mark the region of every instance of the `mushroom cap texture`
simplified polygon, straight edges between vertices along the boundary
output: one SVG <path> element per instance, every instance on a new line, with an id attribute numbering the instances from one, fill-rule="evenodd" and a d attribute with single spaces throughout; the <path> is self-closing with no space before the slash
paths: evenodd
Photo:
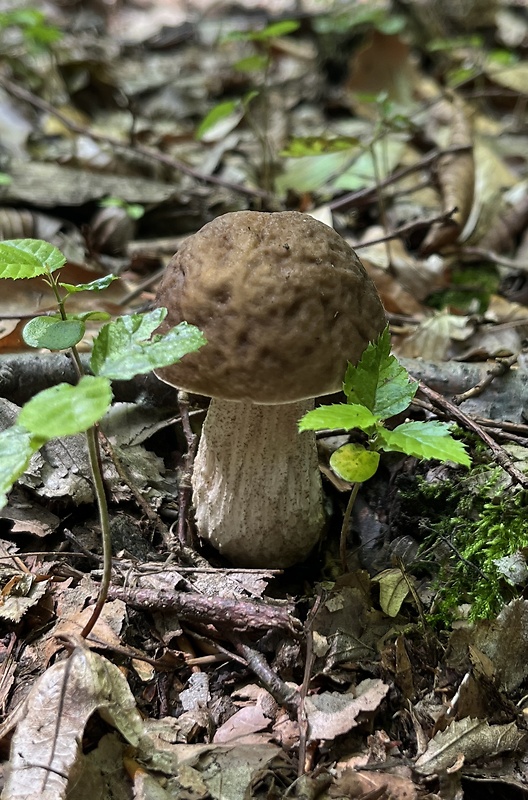
<path id="1" fill-rule="evenodd" d="M 156 306 L 167 306 L 168 313 L 161 332 L 185 320 L 201 329 L 208 343 L 195 353 L 188 354 L 177 364 L 155 371 L 163 381 L 194 393 L 230 400 L 248 400 L 256 403 L 281 404 L 333 393 L 340 389 L 348 361 L 356 364 L 369 341 L 374 340 L 386 326 L 385 314 L 376 289 L 355 252 L 333 229 L 305 214 L 293 211 L 271 213 L 240 211 L 222 215 L 188 238 L 168 264 L 156 298 Z"/>

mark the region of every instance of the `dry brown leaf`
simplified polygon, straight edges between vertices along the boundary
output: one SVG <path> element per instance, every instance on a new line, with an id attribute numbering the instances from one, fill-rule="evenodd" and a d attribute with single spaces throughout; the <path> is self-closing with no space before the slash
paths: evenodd
<path id="1" fill-rule="evenodd" d="M 372 712 L 377 709 L 389 690 L 389 686 L 378 679 L 365 679 L 355 688 L 354 692 L 343 694 L 335 692 L 324 692 L 319 695 L 310 696 L 305 699 L 305 709 L 308 721 L 308 734 L 311 740 L 330 740 L 341 734 L 346 733 L 359 724 L 358 716 L 364 713 Z"/>
<path id="2" fill-rule="evenodd" d="M 474 330 L 474 326 L 469 317 L 458 316 L 446 313 L 438 313 L 418 326 L 415 331 L 402 342 L 398 349 L 399 355 L 411 358 L 420 358 L 432 361 L 443 361 L 448 359 L 452 340 L 463 341 L 469 339 Z"/>
<path id="3" fill-rule="evenodd" d="M 483 757 L 490 757 L 498 754 L 517 749 L 525 736 L 517 727 L 514 722 L 504 725 L 489 725 L 485 720 L 466 718 L 459 721 L 454 721 L 447 729 L 436 734 L 430 742 L 425 753 L 415 761 L 415 770 L 422 775 L 430 775 L 440 773 L 444 773 L 455 765 L 462 766 Z"/>
<path id="4" fill-rule="evenodd" d="M 122 673 L 118 668 L 97 654 L 79 647 L 75 649 L 68 660 L 53 665 L 34 684 L 25 703 L 25 716 L 18 724 L 13 737 L 10 766 L 3 794 L 3 800 L 27 800 L 32 797 L 41 800 L 59 800 L 65 798 L 69 779 L 75 769 L 85 725 L 92 714 L 97 711 L 122 734 L 129 743 L 137 746 L 143 726 L 134 698 Z"/>
<path id="5" fill-rule="evenodd" d="M 381 92 L 387 93 L 388 97 L 402 106 L 408 106 L 412 104 L 413 85 L 416 79 L 416 71 L 411 60 L 411 51 L 409 45 L 397 35 L 390 35 L 374 30 L 363 47 L 357 51 L 349 65 L 350 74 L 347 83 L 347 89 L 353 93 L 363 93 L 375 95 Z M 362 110 L 367 113 L 372 113 L 373 109 L 370 103 L 370 107 L 362 104 Z"/>
<path id="6" fill-rule="evenodd" d="M 382 800 L 413 800 L 417 797 L 417 788 L 410 777 L 396 775 L 383 771 L 377 772 L 373 770 L 366 771 L 347 769 L 338 777 L 332 790 L 332 796 L 356 798 L 369 797 L 378 797 Z M 378 793 L 384 788 L 383 794 Z"/>
<path id="7" fill-rule="evenodd" d="M 239 740 L 246 744 L 260 742 L 269 741 L 271 734 L 258 733 L 269 728 L 277 710 L 277 705 L 270 694 L 262 688 L 257 686 L 250 686 L 242 693 L 233 694 L 233 698 L 239 695 L 252 697 L 256 703 L 244 706 L 237 711 L 222 725 L 217 730 L 212 741 L 216 743 L 234 742 Z"/>
<path id="8" fill-rule="evenodd" d="M 447 223 L 434 223 L 421 247 L 422 255 L 428 255 L 439 250 L 456 241 L 462 231 L 470 213 L 473 202 L 475 179 L 475 164 L 472 150 L 473 140 L 472 129 L 465 110 L 460 102 L 456 101 L 449 105 L 450 127 L 448 147 L 467 147 L 469 151 L 464 151 L 443 155 L 437 163 L 437 174 L 442 196 L 442 210 L 447 213 L 456 207 L 456 211 Z"/>
<path id="9" fill-rule="evenodd" d="M 508 208 L 502 215 L 497 218 L 484 236 L 479 242 L 479 247 L 496 251 L 502 253 L 508 252 L 512 250 L 517 236 L 528 226 L 528 193 L 525 193 L 518 199 L 516 203 Z"/>
<path id="10" fill-rule="evenodd" d="M 423 305 L 417 301 L 410 292 L 405 289 L 395 277 L 388 272 L 377 266 L 368 260 L 362 258 L 362 262 L 367 272 L 373 281 L 379 293 L 386 311 L 390 313 L 414 316 L 423 314 Z"/>

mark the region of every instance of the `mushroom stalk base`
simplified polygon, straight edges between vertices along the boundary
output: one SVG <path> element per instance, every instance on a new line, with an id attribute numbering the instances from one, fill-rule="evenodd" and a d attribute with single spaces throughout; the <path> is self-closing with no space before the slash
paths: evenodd
<path id="1" fill-rule="evenodd" d="M 193 494 L 198 532 L 233 563 L 239 566 L 277 568 L 286 567 L 305 559 L 321 536 L 324 526 L 323 496 L 314 433 L 308 432 L 298 433 L 297 421 L 315 404 L 310 400 L 280 405 L 263 405 L 212 399 L 203 428 L 193 472 Z"/>

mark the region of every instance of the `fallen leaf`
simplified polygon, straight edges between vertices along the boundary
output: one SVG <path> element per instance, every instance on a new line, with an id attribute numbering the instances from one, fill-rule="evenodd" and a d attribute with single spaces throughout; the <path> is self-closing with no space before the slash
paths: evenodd
<path id="1" fill-rule="evenodd" d="M 353 692 L 342 694 L 335 692 L 324 692 L 319 695 L 310 696 L 305 699 L 305 710 L 308 721 L 308 733 L 310 740 L 333 740 L 336 736 L 346 733 L 359 724 L 358 718 L 360 714 L 373 711 L 377 709 L 389 690 L 389 686 L 378 679 L 365 679 L 357 686 Z"/>
<path id="2" fill-rule="evenodd" d="M 430 775 L 446 772 L 457 763 L 462 766 L 459 756 L 463 755 L 463 763 L 467 764 L 484 757 L 491 757 L 508 751 L 517 749 L 525 737 L 524 733 L 519 730 L 514 722 L 504 725 L 489 725 L 485 720 L 465 718 L 453 722 L 447 729 L 436 734 L 429 743 L 426 752 L 417 759 L 414 766 L 416 771 L 422 775 Z"/>

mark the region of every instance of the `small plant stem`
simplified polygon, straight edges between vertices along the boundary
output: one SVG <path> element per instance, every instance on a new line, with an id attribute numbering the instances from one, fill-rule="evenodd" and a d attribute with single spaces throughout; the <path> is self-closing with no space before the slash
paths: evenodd
<path id="1" fill-rule="evenodd" d="M 102 474 L 101 461 L 101 456 L 96 426 L 92 426 L 85 433 L 88 448 L 88 452 L 93 484 L 98 510 L 101 532 L 103 555 L 103 574 L 96 603 L 90 618 L 80 634 L 86 639 L 93 629 L 101 613 L 107 599 L 111 578 L 112 562 L 111 539 L 110 526 L 108 508 Z M 58 306 L 60 315 L 63 320 L 67 319 L 64 303 L 64 299 L 60 294 L 57 280 L 53 274 L 48 271 L 48 282 L 54 293 Z M 79 378 L 85 374 L 77 348 L 73 346 L 71 351 Z"/>
<path id="2" fill-rule="evenodd" d="M 375 149 L 374 143 L 372 143 L 369 148 L 372 160 L 376 186 L 378 206 L 383 227 L 386 238 L 389 231 L 386 213 L 384 197 L 381 184 L 381 177 L 377 155 Z M 387 255 L 389 269 L 391 268 L 392 264 L 390 241 L 389 239 L 385 238 L 385 247 Z"/>
<path id="3" fill-rule="evenodd" d="M 93 426 L 86 431 L 86 436 L 94 489 L 101 528 L 101 533 L 103 549 L 103 574 L 95 607 L 90 618 L 80 634 L 86 639 L 94 627 L 101 613 L 107 598 L 111 579 L 112 559 L 110 526 L 108 508 L 100 463 L 100 455 L 97 437 L 96 427 Z"/>
<path id="4" fill-rule="evenodd" d="M 192 430 L 189 417 L 189 398 L 187 393 L 180 390 L 178 393 L 178 402 L 180 413 L 182 426 L 187 446 L 187 451 L 184 458 L 184 467 L 179 481 L 178 504 L 178 540 L 181 546 L 189 543 L 187 512 L 190 501 L 192 489 L 192 485 L 191 481 L 195 456 L 198 443 L 198 437 Z"/>
<path id="5" fill-rule="evenodd" d="M 348 501 L 341 529 L 340 540 L 340 554 L 341 568 L 343 573 L 348 572 L 347 557 L 347 537 L 349 529 L 352 511 L 354 506 L 361 483 L 358 482 L 353 484 L 351 492 Z"/>

